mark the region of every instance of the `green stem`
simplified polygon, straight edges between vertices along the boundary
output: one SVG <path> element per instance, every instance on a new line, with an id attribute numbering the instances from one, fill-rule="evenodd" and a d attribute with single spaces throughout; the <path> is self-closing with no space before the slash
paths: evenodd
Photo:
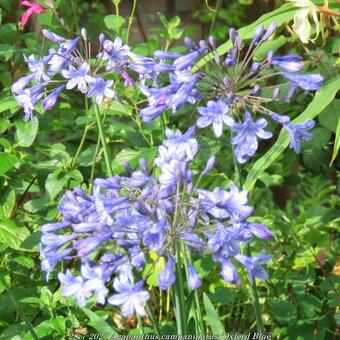
<path id="1" fill-rule="evenodd" d="M 178 327 L 178 335 L 186 335 L 187 333 L 186 315 L 185 302 L 184 290 L 183 279 L 181 268 L 181 265 L 180 250 L 178 246 L 176 248 L 176 271 L 175 294 L 176 312 Z"/>
<path id="2" fill-rule="evenodd" d="M 135 14 L 137 2 L 137 0 L 133 0 L 133 5 L 130 17 L 129 18 L 128 26 L 127 31 L 126 40 L 126 44 L 128 44 L 128 41 L 131 28 L 133 21 L 134 16 Z"/>
<path id="3" fill-rule="evenodd" d="M 196 309 L 195 312 L 197 320 L 198 318 L 198 323 L 200 328 L 200 332 L 199 335 L 205 335 L 204 323 L 203 319 L 203 315 L 201 310 L 201 306 L 199 300 L 197 289 L 195 289 L 194 292 L 195 305 Z M 188 251 L 187 253 L 189 261 L 192 262 L 190 252 Z M 187 269 L 188 266 L 188 262 L 187 264 L 186 256 L 184 256 L 184 262 Z"/>
<path id="4" fill-rule="evenodd" d="M 259 332 L 264 334 L 264 326 L 262 318 L 261 309 L 260 305 L 259 300 L 256 283 L 254 278 L 252 283 L 251 281 L 251 291 L 253 306 L 255 314 L 256 321 L 258 333 Z M 231 143 L 232 147 L 233 157 L 235 169 L 235 181 L 237 185 L 238 185 L 241 190 L 242 186 L 242 179 L 240 171 L 235 155 L 234 145 Z M 248 242 L 246 250 L 247 252 L 247 256 L 250 257 L 251 255 L 251 251 L 249 243 Z M 232 140 L 232 135 L 231 138 Z"/>
<path id="5" fill-rule="evenodd" d="M 93 102 L 95 112 L 98 129 L 101 142 L 103 148 L 104 156 L 105 161 L 107 170 L 107 174 L 111 177 L 113 176 L 111 165 L 111 162 L 109 153 L 105 138 L 103 127 L 98 104 L 94 101 Z"/>
<path id="6" fill-rule="evenodd" d="M 144 335 L 143 324 L 141 316 L 137 313 L 136 316 L 137 314 L 138 327 L 140 330 L 140 334 L 143 335 Z"/>
<path id="7" fill-rule="evenodd" d="M 255 315 L 257 327 L 258 332 L 264 334 L 265 332 L 264 326 L 262 318 L 261 309 L 260 305 L 259 300 L 255 279 L 254 277 L 251 283 L 251 289 L 253 304 Z M 250 257 L 251 255 L 250 245 L 248 243 L 247 245 L 247 256 Z"/>
<path id="8" fill-rule="evenodd" d="M 11 294 L 10 288 L 7 284 L 2 275 L 1 273 L 0 276 L 0 281 L 7 291 L 9 295 L 10 299 L 18 312 L 19 313 L 26 324 L 32 336 L 35 340 L 39 340 L 39 338 L 36 333 L 32 325 L 28 319 L 27 319 L 25 314 L 22 308 L 16 300 L 12 293 Z"/>
<path id="9" fill-rule="evenodd" d="M 75 166 L 80 153 L 84 145 L 87 135 L 90 125 L 86 125 L 84 130 L 83 135 L 77 150 L 75 155 L 72 160 L 71 167 L 74 168 Z"/>
<path id="10" fill-rule="evenodd" d="M 154 313 L 151 307 L 149 302 L 147 301 L 145 306 L 148 314 L 152 322 L 152 324 L 159 338 L 161 337 L 161 332 L 157 321 Z"/>
<path id="11" fill-rule="evenodd" d="M 89 196 L 91 192 L 92 192 L 94 179 L 95 172 L 96 160 L 99 152 L 100 142 L 100 138 L 98 135 L 96 146 L 95 152 L 93 158 L 91 169 L 90 179 L 89 184 Z"/>
<path id="12" fill-rule="evenodd" d="M 211 35 L 214 27 L 217 16 L 219 9 L 221 6 L 221 0 L 217 0 L 216 7 L 214 11 L 214 14 L 213 18 L 209 31 L 209 36 Z M 206 3 L 207 5 L 207 2 Z"/>

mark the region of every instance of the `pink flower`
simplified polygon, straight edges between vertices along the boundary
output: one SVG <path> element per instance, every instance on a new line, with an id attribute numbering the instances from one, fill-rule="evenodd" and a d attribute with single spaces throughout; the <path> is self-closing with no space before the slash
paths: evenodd
<path id="1" fill-rule="evenodd" d="M 25 0 L 21 2 L 21 5 L 29 8 L 23 13 L 20 23 L 24 26 L 26 25 L 30 17 L 33 13 L 39 14 L 45 11 L 46 9 L 40 5 L 39 4 L 30 2 Z"/>

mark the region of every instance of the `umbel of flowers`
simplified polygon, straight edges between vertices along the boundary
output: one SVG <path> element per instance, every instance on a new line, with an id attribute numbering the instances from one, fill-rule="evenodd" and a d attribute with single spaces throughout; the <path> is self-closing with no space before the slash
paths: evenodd
<path id="1" fill-rule="evenodd" d="M 31 118 L 36 105 L 40 102 L 46 111 L 54 107 L 60 94 L 65 90 L 76 89 L 100 105 L 105 97 L 111 99 L 122 100 L 113 89 L 118 81 L 123 81 L 125 86 L 134 84 L 139 87 L 148 100 L 147 106 L 140 111 L 141 118 L 146 122 L 154 120 L 166 110 L 176 112 L 186 104 L 199 102 L 196 125 L 200 128 L 211 126 L 216 137 L 221 137 L 225 125 L 231 130 L 235 155 L 239 163 L 244 163 L 256 153 L 258 146 L 258 139 L 267 139 L 272 137 L 272 133 L 264 130 L 268 121 L 263 117 L 256 119 L 257 114 L 267 116 L 287 129 L 290 137 L 290 147 L 299 153 L 302 141 L 312 139 L 312 134 L 308 131 L 315 125 L 311 119 L 301 124 L 293 124 L 288 116 L 279 114 L 269 109 L 266 105 L 273 102 L 289 101 L 299 90 L 312 91 L 319 89 L 323 82 L 323 77 L 318 74 L 301 74 L 303 67 L 302 58 L 297 55 L 276 56 L 271 50 L 262 61 L 255 59 L 258 47 L 272 36 L 277 26 L 272 23 L 266 31 L 262 25 L 257 27 L 247 50 L 235 29 L 230 29 L 229 34 L 232 46 L 224 57 L 219 55 L 213 37 L 207 43 L 201 40 L 198 46 L 191 40 L 186 37 L 185 42 L 189 53 L 182 54 L 165 51 L 154 51 L 154 58 L 137 55 L 118 37 L 113 41 L 100 34 L 96 58 L 92 58 L 93 47 L 88 40 L 86 30 L 82 29 L 81 36 L 73 39 L 67 39 L 47 30 L 43 30 L 43 35 L 59 47 L 50 49 L 47 55 L 37 60 L 34 55 L 25 58 L 31 73 L 19 79 L 11 88 L 16 100 L 23 107 L 26 121 Z M 208 58 L 205 69 L 193 72 L 192 67 L 198 58 Z M 106 75 L 114 73 L 119 76 L 119 80 L 105 80 Z"/>
<path id="2" fill-rule="evenodd" d="M 283 116 L 266 108 L 267 103 L 289 101 L 299 90 L 314 91 L 320 88 L 323 82 L 323 77 L 319 74 L 303 74 L 297 73 L 303 70 L 302 58 L 297 55 L 276 56 L 271 50 L 262 60 L 255 59 L 258 47 L 272 36 L 276 28 L 276 24 L 271 24 L 266 31 L 262 25 L 257 27 L 247 50 L 235 29 L 230 29 L 229 34 L 232 46 L 224 57 L 219 55 L 213 38 L 209 38 L 208 43 L 201 41 L 197 47 L 191 39 L 184 39 L 189 52 L 183 55 L 160 51 L 155 52 L 155 58 L 161 59 L 169 63 L 169 71 L 164 71 L 162 75 L 148 87 L 145 81 L 142 90 L 148 99 L 148 106 L 141 110 L 141 117 L 146 122 L 154 120 L 165 110 L 169 110 L 174 113 L 187 103 L 206 102 L 205 106 L 198 105 L 197 127 L 204 128 L 211 126 L 216 137 L 220 137 L 223 132 L 223 127 L 227 126 L 233 135 L 232 142 L 238 162 L 244 163 L 257 152 L 258 144 L 258 138 L 267 139 L 272 137 L 272 133 L 264 130 L 267 124 L 265 117 L 254 120 L 255 115 L 266 115 L 287 129 L 291 140 L 290 145 L 298 154 L 300 150 L 302 141 L 311 139 L 312 135 L 309 131 L 314 125 L 313 121 L 309 120 L 302 124 L 295 124 L 291 123 L 289 116 Z M 195 72 L 191 70 L 198 58 L 206 59 L 206 68 Z M 174 70 L 170 70 L 170 65 L 174 66 Z"/>
<path id="3" fill-rule="evenodd" d="M 154 161 L 156 168 L 148 170 L 145 160 L 140 161 L 139 169 L 134 171 L 127 165 L 128 176 L 116 176 L 104 179 L 96 178 L 92 195 L 88 195 L 79 188 L 67 192 L 63 197 L 59 210 L 62 217 L 61 221 L 42 226 L 41 253 L 43 257 L 42 268 L 49 274 L 60 260 L 80 264 L 80 274 L 73 275 L 69 269 L 58 275 L 64 296 L 74 296 L 80 306 L 84 306 L 86 299 L 92 295 L 96 296 L 97 302 L 120 306 L 122 316 L 129 316 L 136 312 L 140 315 L 145 315 L 144 303 L 151 296 L 144 286 L 144 281 L 149 273 L 144 270 L 147 263 L 154 269 L 160 260 L 165 261 L 165 267 L 158 275 L 158 282 L 160 289 L 165 290 L 171 287 L 178 279 L 175 267 L 182 271 L 181 264 L 187 263 L 187 283 L 190 289 L 197 289 L 201 284 L 201 279 L 191 263 L 191 254 L 210 253 L 219 265 L 222 278 L 230 284 L 238 284 L 240 281 L 237 269 L 240 265 L 246 268 L 250 281 L 257 277 L 265 280 L 268 274 L 260 267 L 271 258 L 263 253 L 253 257 L 248 257 L 241 254 L 242 245 L 249 242 L 255 237 L 262 239 L 271 239 L 272 235 L 265 226 L 248 221 L 253 209 L 247 205 L 247 193 L 233 184 L 226 191 L 218 187 L 211 191 L 199 188 L 200 179 L 214 167 L 215 157 L 211 157 L 196 182 L 193 182 L 193 174 L 190 167 L 199 149 L 192 126 L 184 135 L 179 131 L 166 130 L 167 138 L 159 148 L 158 156 Z M 156 260 L 149 256 L 150 253 L 157 253 Z"/>

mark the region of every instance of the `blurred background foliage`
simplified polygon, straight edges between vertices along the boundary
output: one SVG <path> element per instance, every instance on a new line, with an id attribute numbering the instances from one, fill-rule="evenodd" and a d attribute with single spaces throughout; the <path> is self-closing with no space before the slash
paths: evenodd
<path id="1" fill-rule="evenodd" d="M 0 270 L 0 339 L 32 339 L 32 330 L 41 339 L 63 339 L 73 335 L 83 336 L 92 332 L 137 334 L 135 318 L 125 319 L 111 306 L 101 307 L 89 302 L 86 309 L 80 309 L 73 300 L 63 298 L 54 272 L 47 283 L 40 269 L 39 250 L 40 225 L 56 219 L 58 201 L 65 190 L 78 186 L 89 187 L 94 176 L 103 176 L 102 150 L 99 145 L 92 112 L 86 113 L 80 98 L 65 95 L 58 106 L 47 114 L 40 110 L 32 122 L 23 123 L 23 115 L 10 93 L 9 85 L 27 72 L 22 54 L 42 55 L 49 47 L 41 32 L 42 27 L 69 37 L 82 27 L 87 28 L 90 39 L 95 40 L 101 31 L 110 37 L 119 35 L 126 40 L 133 1 L 107 0 L 102 1 L 58 0 L 37 1 L 48 10 L 38 15 L 33 15 L 25 28 L 18 24 L 24 9 L 18 0 L 0 0 Z M 267 332 L 277 339 L 336 339 L 340 333 L 339 294 L 340 285 L 339 234 L 340 219 L 339 182 L 339 159 L 331 160 L 340 138 L 337 128 L 340 113 L 339 100 L 335 98 L 318 114 L 313 141 L 304 144 L 300 155 L 288 150 L 260 173 L 250 195 L 252 205 L 257 208 L 254 219 L 269 226 L 276 239 L 270 242 L 257 241 L 255 252 L 264 248 L 274 257 L 268 266 L 269 279 L 259 284 L 260 303 Z M 283 6 L 284 1 L 251 0 L 217 1 L 185 0 L 177 1 L 139 0 L 137 4 L 128 41 L 135 51 L 146 55 L 165 47 L 180 51 L 185 35 L 197 40 L 213 35 L 221 43 L 226 42 L 229 27 L 240 28 L 252 23 L 262 15 Z M 106 128 L 116 174 L 123 172 L 122 162 L 128 161 L 135 167 L 141 156 L 151 163 L 163 136 L 163 129 L 155 123 L 143 126 L 143 133 L 154 142 L 149 146 L 141 133 L 141 125 L 132 106 L 113 103 L 107 107 Z M 225 330 L 243 333 L 256 330 L 248 286 L 233 287 L 220 280 L 213 262 L 208 256 L 196 260 L 195 267 L 205 281 L 201 289 L 205 293 L 206 319 L 208 327 L 214 328 L 214 318 L 207 301 L 211 301 Z M 309 69 L 320 73 L 328 80 L 334 78 L 338 72 L 340 39 L 336 31 L 338 27 L 334 20 L 323 18 L 323 32 L 314 43 L 302 44 L 291 28 L 292 21 L 286 22 L 266 48 L 290 53 L 303 54 Z M 214 171 L 205 179 L 204 185 L 227 187 L 233 177 L 234 167 L 227 135 L 217 141 L 212 135 L 198 136 L 202 146 L 202 152 L 196 168 L 201 168 L 211 154 L 216 154 L 219 160 Z M 172 314 L 166 303 L 166 294 L 156 294 L 152 305 L 161 321 L 163 332 L 170 334 L 175 332 Z M 288 114 L 294 117 L 301 113 L 312 99 L 310 95 L 300 95 L 288 104 L 272 108 L 283 114 Z M 177 115 L 169 118 L 168 126 L 184 127 L 190 113 L 185 108 Z M 151 274 L 146 282 L 158 292 L 156 276 Z M 241 178 L 245 180 L 253 162 L 242 167 Z M 262 154 L 269 150 L 272 142 L 265 141 L 259 146 Z M 146 332 L 151 331 L 150 322 L 146 317 L 144 323 Z M 330 3 L 336 9 L 336 1 Z"/>

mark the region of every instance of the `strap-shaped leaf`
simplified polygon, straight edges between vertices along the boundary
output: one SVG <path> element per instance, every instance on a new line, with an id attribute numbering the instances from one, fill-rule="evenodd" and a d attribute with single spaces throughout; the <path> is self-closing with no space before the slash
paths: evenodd
<path id="1" fill-rule="evenodd" d="M 211 328 L 213 335 L 221 336 L 225 334 L 225 330 L 223 325 L 218 314 L 215 309 L 213 304 L 209 298 L 207 294 L 203 293 L 203 300 L 206 313 L 207 322 L 208 322 Z"/>
<path id="2" fill-rule="evenodd" d="M 340 121 L 339 119 L 337 126 L 336 135 L 334 145 L 333 153 L 331 161 L 330 165 L 331 164 L 332 164 L 336 158 L 340 147 Z"/>
<path id="3" fill-rule="evenodd" d="M 86 308 L 82 308 L 82 309 L 87 316 L 88 316 L 92 323 L 91 325 L 99 332 L 102 332 L 110 336 L 114 334 L 117 334 L 116 330 L 111 326 L 101 317 L 95 313 L 90 310 Z"/>
<path id="4" fill-rule="evenodd" d="M 259 159 L 255 163 L 249 172 L 243 187 L 246 191 L 251 191 L 258 179 L 265 170 L 282 154 L 289 144 L 289 136 L 287 130 L 283 128 L 275 144 Z M 332 101 L 340 88 L 340 76 L 328 81 L 316 92 L 315 96 L 303 113 L 300 114 L 297 118 L 293 120 L 293 123 L 301 123 L 309 119 L 312 119 L 324 110 Z"/>

